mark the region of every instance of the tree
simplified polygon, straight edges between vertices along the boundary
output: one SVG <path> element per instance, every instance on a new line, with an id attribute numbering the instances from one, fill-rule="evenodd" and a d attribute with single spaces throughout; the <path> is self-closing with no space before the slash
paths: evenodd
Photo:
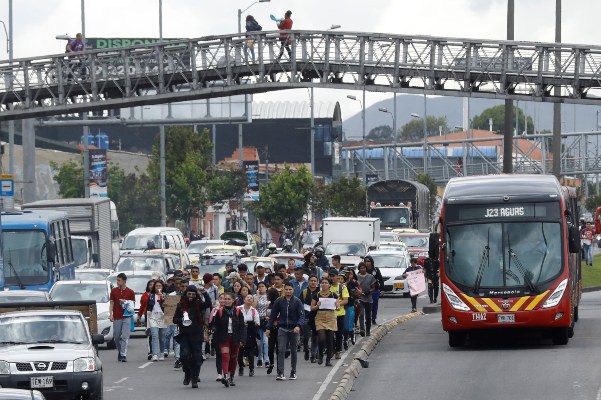
<path id="1" fill-rule="evenodd" d="M 213 176 L 208 183 L 207 188 L 209 203 L 217 203 L 228 200 L 243 197 L 246 187 L 246 174 L 244 170 L 240 168 L 232 168 L 222 169 L 216 170 Z"/>
<path id="2" fill-rule="evenodd" d="M 282 232 L 283 228 L 287 231 L 293 231 L 301 224 L 310 202 L 311 196 L 314 190 L 313 177 L 306 167 L 302 166 L 296 171 L 292 170 L 287 164 L 283 169 L 273 175 L 270 179 L 269 183 L 265 184 L 260 187 L 260 201 L 252 203 L 250 207 L 262 223 L 278 232 Z"/>
<path id="3" fill-rule="evenodd" d="M 431 215 L 428 217 L 431 219 L 435 213 L 436 209 L 436 205 L 437 187 L 435 180 L 426 173 L 419 173 L 416 177 L 416 181 L 423 184 L 429 188 L 430 194 L 430 211 Z"/>
<path id="4" fill-rule="evenodd" d="M 208 128 L 201 133 L 195 132 L 192 128 L 183 126 L 172 126 L 167 128 L 165 139 L 165 171 L 167 216 L 171 220 L 183 219 L 188 227 L 191 218 L 205 212 L 207 197 L 206 188 L 212 168 L 211 161 L 211 152 L 213 145 L 209 138 Z M 157 190 L 160 184 L 160 156 L 159 139 L 157 136 L 152 151 L 153 156 L 148 167 L 148 174 L 151 181 L 155 183 Z"/>
<path id="5" fill-rule="evenodd" d="M 400 134 L 403 141 L 421 141 L 424 137 L 424 131 L 423 120 L 420 118 L 415 118 L 401 127 Z M 442 126 L 442 132 L 448 131 L 448 123 L 446 117 L 441 117 L 427 116 L 426 119 L 427 136 L 438 136 Z"/>
<path id="6" fill-rule="evenodd" d="M 386 125 L 382 125 L 373 128 L 370 130 L 365 139 L 370 139 L 378 141 L 391 141 L 393 138 L 393 130 L 391 126 Z"/>
<path id="7" fill-rule="evenodd" d="M 502 134 L 505 132 L 504 122 L 505 114 L 505 105 L 500 105 L 485 109 L 482 113 L 474 117 L 472 123 L 472 129 L 480 129 L 489 130 L 489 119 L 492 119 L 492 126 L 494 132 Z M 511 132 L 514 132 L 515 127 L 516 113 L 517 111 L 518 127 L 518 135 L 525 131 L 524 118 L 525 115 L 522 109 L 514 107 L 514 113 L 512 119 L 512 123 Z M 534 124 L 531 117 L 527 117 L 528 133 L 534 133 Z"/>
<path id="8" fill-rule="evenodd" d="M 348 216 L 350 217 L 365 216 L 367 200 L 366 193 L 366 189 L 361 180 L 356 177 L 351 178 L 341 177 L 325 188 L 323 191 L 325 195 L 325 207 L 335 216 Z"/>

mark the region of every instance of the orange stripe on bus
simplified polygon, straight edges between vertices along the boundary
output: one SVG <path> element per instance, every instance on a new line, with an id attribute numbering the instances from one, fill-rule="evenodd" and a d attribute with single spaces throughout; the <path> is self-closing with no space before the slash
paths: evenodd
<path id="1" fill-rule="evenodd" d="M 493 311 L 498 312 L 502 312 L 501 308 L 496 305 L 490 298 L 483 298 L 482 300 L 488 304 Z"/>
<path id="2" fill-rule="evenodd" d="M 519 311 L 521 307 L 525 302 L 531 298 L 531 296 L 524 296 L 526 297 L 521 297 L 514 305 L 510 310 L 511 311 L 516 312 L 514 311 Z"/>
<path id="3" fill-rule="evenodd" d="M 535 297 L 533 300 L 525 309 L 527 311 L 533 310 L 538 304 L 549 292 L 549 290 L 548 290 L 543 293 Z"/>
<path id="4" fill-rule="evenodd" d="M 462 296 L 480 312 L 487 312 L 486 308 L 481 305 L 477 300 L 463 293 L 462 292 Z"/>

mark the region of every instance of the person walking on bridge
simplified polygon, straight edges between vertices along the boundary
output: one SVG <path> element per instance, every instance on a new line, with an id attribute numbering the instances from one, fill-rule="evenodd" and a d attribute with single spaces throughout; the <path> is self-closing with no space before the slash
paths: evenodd
<path id="1" fill-rule="evenodd" d="M 281 32 L 280 35 L 280 39 L 281 47 L 279 55 L 277 58 L 277 62 L 280 60 L 285 50 L 287 51 L 290 59 L 292 58 L 292 51 L 290 47 L 292 43 L 288 32 Z M 289 9 L 285 14 L 285 18 L 280 22 L 278 22 L 277 26 L 279 30 L 292 30 L 293 22 L 291 18 L 292 13 Z"/>

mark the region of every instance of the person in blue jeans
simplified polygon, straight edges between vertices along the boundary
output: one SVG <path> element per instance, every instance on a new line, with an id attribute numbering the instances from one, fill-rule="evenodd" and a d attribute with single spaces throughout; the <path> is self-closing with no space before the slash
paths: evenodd
<path id="1" fill-rule="evenodd" d="M 595 234 L 590 221 L 586 223 L 585 228 L 580 231 L 581 242 L 584 254 L 584 260 L 586 265 L 592 266 L 593 258 L 593 245 L 595 237 Z"/>
<path id="2" fill-rule="evenodd" d="M 373 275 L 376 280 L 376 289 L 372 293 L 372 312 L 371 316 L 373 325 L 377 324 L 376 320 L 377 318 L 378 308 L 380 295 L 384 288 L 384 280 L 379 268 L 375 267 L 373 258 L 368 255 L 364 259 L 367 269 L 367 273 Z"/>

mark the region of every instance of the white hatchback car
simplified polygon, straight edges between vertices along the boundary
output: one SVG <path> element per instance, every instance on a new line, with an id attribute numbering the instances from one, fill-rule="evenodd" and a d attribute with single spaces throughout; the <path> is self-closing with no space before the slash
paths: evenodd
<path id="1" fill-rule="evenodd" d="M 405 251 L 385 250 L 374 250 L 367 253 L 374 259 L 374 266 L 380 270 L 384 280 L 384 289 L 382 293 L 389 294 L 403 294 L 404 296 L 408 296 L 409 292 L 408 286 L 402 276 L 409 264 L 409 253 Z"/>
<path id="2" fill-rule="evenodd" d="M 106 280 L 100 280 L 96 281 L 88 280 L 73 280 L 69 281 L 57 281 L 50 290 L 50 295 L 53 301 L 69 301 L 92 300 L 96 301 L 98 333 L 103 335 L 107 348 L 114 349 L 113 333 L 112 324 L 109 319 L 109 300 L 112 287 L 111 283 Z"/>

